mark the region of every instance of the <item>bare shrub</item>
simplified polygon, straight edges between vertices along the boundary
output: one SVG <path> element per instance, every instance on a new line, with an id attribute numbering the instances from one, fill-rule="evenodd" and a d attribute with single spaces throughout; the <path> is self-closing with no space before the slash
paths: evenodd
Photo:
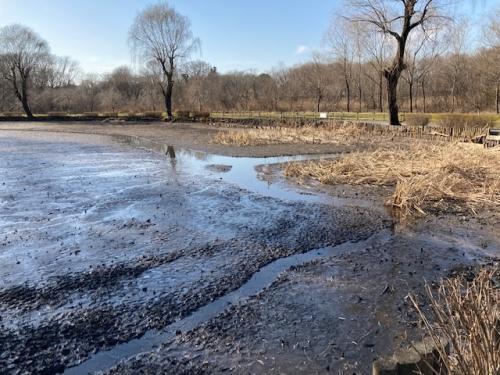
<path id="1" fill-rule="evenodd" d="M 430 313 L 426 314 L 421 308 L 415 296 L 410 296 L 411 301 L 435 347 L 439 352 L 443 364 L 449 374 L 474 375 L 498 375 L 500 371 L 500 291 L 498 287 L 499 269 L 491 270 L 482 270 L 471 282 L 462 277 L 443 280 L 435 291 L 427 283 L 426 288 L 427 295 L 430 301 Z M 448 356 L 446 346 L 448 342 L 451 346 L 451 352 Z"/>
<path id="2" fill-rule="evenodd" d="M 480 128 L 491 127 L 495 122 L 496 119 L 495 116 L 487 115 L 465 114 L 444 114 L 440 116 L 439 123 L 441 126 L 448 127 L 456 127 L 469 128 L 467 127 Z"/>
<path id="3" fill-rule="evenodd" d="M 410 113 L 405 115 L 405 120 L 407 125 L 412 126 L 425 126 L 429 124 L 431 119 L 431 116 L 427 114 L 415 113 Z"/>

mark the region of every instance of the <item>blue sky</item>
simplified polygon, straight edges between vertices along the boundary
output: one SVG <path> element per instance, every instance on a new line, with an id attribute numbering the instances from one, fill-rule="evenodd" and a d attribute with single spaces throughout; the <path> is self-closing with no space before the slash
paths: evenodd
<path id="1" fill-rule="evenodd" d="M 168 2 L 191 19 L 194 34 L 201 39 L 202 47 L 200 58 L 218 67 L 220 71 L 253 69 L 257 71 L 265 71 L 281 62 L 290 65 L 306 59 L 311 49 L 319 46 L 336 1 L 327 0 L 175 0 Z M 122 64 L 130 64 L 131 60 L 127 40 L 128 30 L 138 11 L 154 1 L 134 0 L 0 0 L 0 25 L 16 22 L 31 27 L 49 42 L 54 54 L 70 56 L 79 61 L 84 70 L 103 72 Z"/>
<path id="2" fill-rule="evenodd" d="M 215 66 L 221 71 L 244 70 L 266 71 L 280 63 L 291 65 L 305 60 L 310 57 L 311 50 L 319 48 L 333 11 L 340 0 L 171 0 L 170 4 L 191 19 L 194 34 L 200 38 L 202 43 L 201 55 L 195 56 Z M 48 41 L 54 54 L 69 56 L 79 61 L 84 70 L 102 73 L 124 64 L 132 64 L 127 43 L 128 29 L 138 12 L 154 0 L 0 0 L 0 26 L 16 22 L 32 28 Z M 469 14 L 479 14 L 500 0 L 481 0 L 468 6 Z"/>

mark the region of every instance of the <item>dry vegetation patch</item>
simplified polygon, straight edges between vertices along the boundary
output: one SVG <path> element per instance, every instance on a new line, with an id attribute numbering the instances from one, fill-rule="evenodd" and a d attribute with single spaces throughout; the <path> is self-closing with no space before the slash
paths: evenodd
<path id="1" fill-rule="evenodd" d="M 439 373 L 471 375 L 496 375 L 500 373 L 500 291 L 498 282 L 500 276 L 499 269 L 483 270 L 476 277 L 469 281 L 462 277 L 443 280 L 436 288 L 426 285 L 427 296 L 430 301 L 430 314 L 424 313 L 415 296 L 409 296 L 428 334 L 439 353 L 444 368 Z M 451 345 L 451 352 L 448 356 L 447 343 Z"/>
<path id="2" fill-rule="evenodd" d="M 311 178 L 325 184 L 344 184 L 394 186 L 395 190 L 387 203 L 398 209 L 403 216 L 409 214 L 425 214 L 428 209 L 443 210 L 454 208 L 467 208 L 473 211 L 484 205 L 500 207 L 500 149 L 486 150 L 479 145 L 463 143 L 431 144 L 423 142 L 415 142 L 408 148 L 352 153 L 340 159 L 306 162 L 295 162 L 287 164 L 285 168 L 285 176 L 301 179 Z"/>
<path id="3" fill-rule="evenodd" d="M 368 141 L 367 132 L 363 130 L 360 126 L 353 124 L 332 124 L 332 125 L 317 127 L 313 126 L 293 127 L 283 127 L 259 129 L 249 129 L 238 131 L 220 131 L 212 140 L 213 143 L 236 146 L 253 146 L 277 144 L 344 144 L 348 141 L 363 138 Z"/>

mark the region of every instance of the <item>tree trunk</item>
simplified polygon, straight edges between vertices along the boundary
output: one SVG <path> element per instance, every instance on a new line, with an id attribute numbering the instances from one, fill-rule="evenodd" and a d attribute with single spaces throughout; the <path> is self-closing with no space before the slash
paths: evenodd
<path id="1" fill-rule="evenodd" d="M 347 78 L 345 79 L 346 87 L 347 105 L 347 112 L 350 112 L 350 87 L 348 79 Z"/>
<path id="2" fill-rule="evenodd" d="M 421 85 L 422 89 L 423 105 L 423 113 L 426 113 L 426 97 L 425 86 L 425 82 L 426 81 L 422 80 L 422 84 Z"/>
<path id="3" fill-rule="evenodd" d="M 383 72 L 380 72 L 379 77 L 379 97 L 378 99 L 379 103 L 379 111 L 382 112 L 383 112 Z"/>
<path id="4" fill-rule="evenodd" d="M 26 114 L 29 120 L 30 119 L 34 119 L 34 117 L 33 115 L 27 99 L 28 98 L 24 96 L 21 100 L 22 105 L 23 109 Z"/>
<path id="5" fill-rule="evenodd" d="M 33 119 L 34 117 L 30 108 L 28 100 L 28 88 L 27 77 L 21 75 L 21 89 L 20 91 L 17 82 L 17 77 L 14 67 L 12 70 L 12 83 L 15 95 L 21 103 L 24 111 L 28 118 L 29 119 Z"/>
<path id="6" fill-rule="evenodd" d="M 495 94 L 496 94 L 496 113 L 499 114 L 500 114 L 500 83 L 498 82 L 497 82 Z"/>
<path id="7" fill-rule="evenodd" d="M 396 72 L 386 72 L 387 85 L 388 101 L 388 105 L 390 120 L 390 125 L 401 125 L 399 119 L 399 110 L 397 102 L 397 87 L 399 78 L 399 74 Z"/>
<path id="8" fill-rule="evenodd" d="M 413 82 L 409 82 L 409 95 L 410 113 L 414 112 L 413 111 Z"/>
<path id="9" fill-rule="evenodd" d="M 455 81 L 454 79 L 451 90 L 452 104 L 450 113 L 451 112 L 452 114 L 455 110 Z"/>
<path id="10" fill-rule="evenodd" d="M 167 85 L 166 89 L 164 93 L 166 112 L 167 110 L 167 116 L 169 120 L 173 119 L 172 107 L 172 103 L 173 83 L 173 79 L 171 75 L 170 74 L 167 78 Z"/>
<path id="11" fill-rule="evenodd" d="M 359 105 L 358 112 L 361 113 L 362 109 L 362 88 L 360 83 L 358 86 L 359 103 Z"/>
<path id="12" fill-rule="evenodd" d="M 164 77 L 168 78 L 167 79 L 167 83 L 166 88 L 160 82 L 161 89 L 164 96 L 165 106 L 167 113 L 167 117 L 169 121 L 173 120 L 172 103 L 172 97 L 174 82 L 174 76 L 175 64 L 174 57 L 170 56 L 167 61 L 163 60 L 159 60 L 163 71 Z M 168 61 L 168 69 L 166 64 Z"/>

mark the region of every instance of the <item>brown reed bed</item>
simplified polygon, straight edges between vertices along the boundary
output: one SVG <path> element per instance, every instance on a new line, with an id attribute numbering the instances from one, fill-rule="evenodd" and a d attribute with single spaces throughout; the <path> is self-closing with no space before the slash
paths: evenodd
<path id="1" fill-rule="evenodd" d="M 226 145 L 239 146 L 256 146 L 278 144 L 343 144 L 361 139 L 366 140 L 370 140 L 369 133 L 359 125 L 351 123 L 333 123 L 333 124 L 321 126 L 283 127 L 235 130 L 219 132 L 212 140 L 213 143 Z"/>
<path id="2" fill-rule="evenodd" d="M 403 216 L 418 214 L 425 214 L 432 210 L 442 211 L 455 208 L 468 209 L 474 212 L 484 206 L 496 207 L 500 208 L 500 149 L 484 149 L 480 145 L 464 143 L 429 143 L 421 141 L 412 143 L 409 147 L 390 149 L 382 149 L 366 152 L 355 152 L 336 160 L 329 160 L 305 162 L 295 162 L 287 164 L 284 172 L 286 176 L 302 180 L 313 179 L 325 184 L 340 184 L 394 186 L 393 195 L 388 198 L 386 203 L 396 209 Z"/>

